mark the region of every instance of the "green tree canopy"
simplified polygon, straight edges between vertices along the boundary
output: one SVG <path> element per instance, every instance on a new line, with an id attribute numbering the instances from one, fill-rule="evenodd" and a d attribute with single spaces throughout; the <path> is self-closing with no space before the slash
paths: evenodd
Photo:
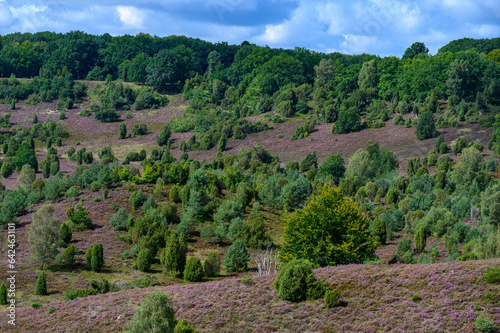
<path id="1" fill-rule="evenodd" d="M 416 55 L 421 54 L 427 55 L 429 52 L 428 48 L 426 47 L 424 43 L 420 42 L 415 42 L 408 48 L 406 50 L 403 56 L 403 60 L 404 59 L 414 58 Z"/>
<path id="2" fill-rule="evenodd" d="M 298 210 L 284 217 L 285 227 L 285 234 L 280 259 L 286 262 L 296 259 L 307 259 L 315 266 L 323 266 L 361 262 L 366 258 L 373 255 L 374 245 L 367 230 L 369 222 L 367 218 L 360 216 L 355 202 L 343 196 L 340 189 L 324 187 L 318 195 L 312 198 L 304 209 Z"/>

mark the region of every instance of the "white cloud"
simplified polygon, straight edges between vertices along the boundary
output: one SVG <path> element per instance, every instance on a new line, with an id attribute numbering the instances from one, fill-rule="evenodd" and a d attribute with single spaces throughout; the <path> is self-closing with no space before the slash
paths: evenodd
<path id="1" fill-rule="evenodd" d="M 373 46 L 377 45 L 377 37 L 373 36 L 354 35 L 350 34 L 345 34 L 347 35 L 343 35 L 344 40 L 341 44 L 342 52 L 349 54 L 358 54 L 368 52 Z"/>
<path id="2" fill-rule="evenodd" d="M 10 8 L 6 5 L 2 4 L 5 2 L 2 0 L 0 0 L 0 26 L 9 26 L 11 23 L 13 19 L 13 17 Z"/>
<path id="3" fill-rule="evenodd" d="M 20 7 L 9 7 L 12 14 L 12 17 L 16 19 L 17 23 L 12 26 L 12 30 L 16 31 L 25 32 L 34 32 L 53 29 L 63 27 L 60 23 L 53 20 L 48 16 L 47 6 L 27 5 L 23 5 Z"/>
<path id="4" fill-rule="evenodd" d="M 485 38 L 485 37 L 494 36 L 499 36 L 500 34 L 500 27 L 499 25 L 487 24 L 481 24 L 483 25 L 473 27 L 472 30 L 475 35 Z"/>
<path id="5" fill-rule="evenodd" d="M 143 26 L 143 22 L 146 16 L 144 11 L 136 8 L 132 6 L 117 6 L 116 9 L 118 13 L 120 19 L 124 26 L 130 28 L 136 28 L 140 29 L 144 28 Z"/>

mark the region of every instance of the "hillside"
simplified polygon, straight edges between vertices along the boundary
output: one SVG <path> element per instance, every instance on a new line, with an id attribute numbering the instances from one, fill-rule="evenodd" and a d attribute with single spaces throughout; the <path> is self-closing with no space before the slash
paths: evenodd
<path id="1" fill-rule="evenodd" d="M 7 306 L 1 283 L 9 278 L 8 270 L 0 270 L 0 332 L 124 332 L 143 298 L 157 288 L 172 295 L 176 319 L 185 319 L 199 332 L 474 332 L 481 320 L 500 329 L 499 284 L 487 284 L 484 274 L 490 266 L 500 275 L 500 64 L 496 40 L 457 40 L 433 56 L 422 42 L 413 43 L 402 58 L 320 53 L 302 49 L 283 50 L 249 44 L 231 45 L 175 36 L 162 38 L 145 35 L 115 37 L 73 32 L 65 34 L 42 33 L 2 35 L 0 46 L 0 260 L 16 270 L 17 326 L 6 323 Z M 299 285 L 295 282 L 281 283 L 280 298 L 273 288 L 274 274 L 256 277 L 263 257 L 292 277 L 297 266 L 304 273 L 307 295 L 298 304 L 285 301 L 284 290 Z M 326 308 L 323 298 L 329 299 L 326 285 L 312 277 L 312 267 L 316 277 L 341 294 L 340 307 Z"/>
<path id="2" fill-rule="evenodd" d="M 341 290 L 342 306 L 330 309 L 326 308 L 321 300 L 295 304 L 279 300 L 272 286 L 274 276 L 252 277 L 252 285 L 243 285 L 240 278 L 227 279 L 223 281 L 161 287 L 156 287 L 173 295 L 177 319 L 185 318 L 199 332 L 374 332 L 381 331 L 404 332 L 474 332 L 474 320 L 479 314 L 487 313 L 496 318 L 500 310 L 498 285 L 487 285 L 482 276 L 488 266 L 500 264 L 500 259 L 490 260 L 423 265 L 351 265 L 316 269 L 315 274 L 318 278 L 325 279 L 331 287 Z M 129 290 L 84 298 L 66 302 L 51 302 L 36 310 L 26 307 L 18 311 L 19 320 L 15 332 L 37 331 L 42 332 L 93 332 L 97 326 L 101 332 L 116 332 L 125 328 L 141 298 L 154 288 Z M 57 309 L 53 314 L 47 314 L 47 310 L 51 305 Z M 0 323 L 0 329 L 6 331 L 6 323 Z M 412 302 L 412 295 L 418 295 L 420 299 Z"/>

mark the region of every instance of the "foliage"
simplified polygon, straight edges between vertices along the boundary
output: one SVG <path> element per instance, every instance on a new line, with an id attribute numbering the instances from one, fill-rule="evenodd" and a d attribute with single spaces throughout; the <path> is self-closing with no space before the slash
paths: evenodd
<path id="1" fill-rule="evenodd" d="M 175 327 L 174 332 L 175 333 L 195 333 L 194 329 L 190 326 L 186 319 L 179 320 Z"/>
<path id="2" fill-rule="evenodd" d="M 220 274 L 220 270 L 221 262 L 220 255 L 217 251 L 211 250 L 208 254 L 205 260 L 204 265 L 204 271 L 208 278 L 209 277 L 215 277 L 219 275 Z"/>
<path id="3" fill-rule="evenodd" d="M 308 261 L 295 259 L 291 261 L 281 268 L 274 282 L 274 287 L 281 299 L 293 302 L 300 302 L 306 300 L 311 300 L 323 297 L 327 289 L 326 283 L 322 281 L 317 280 L 313 274 L 311 265 Z"/>
<path id="4" fill-rule="evenodd" d="M 340 293 L 336 290 L 327 290 L 325 294 L 325 305 L 327 308 L 331 308 L 336 306 L 340 304 L 339 303 Z"/>
<path id="5" fill-rule="evenodd" d="M 246 270 L 249 258 L 249 255 L 246 247 L 244 243 L 237 239 L 229 248 L 225 255 L 223 263 L 226 272 L 231 272 L 242 271 Z"/>
<path id="6" fill-rule="evenodd" d="M 415 250 L 417 253 L 421 253 L 425 248 L 426 244 L 427 235 L 426 231 L 425 226 L 422 226 L 418 231 L 415 236 Z"/>
<path id="7" fill-rule="evenodd" d="M 318 177 L 323 177 L 332 176 L 333 181 L 337 184 L 339 184 L 341 178 L 343 177 L 346 170 L 345 166 L 345 162 L 343 158 L 341 153 L 337 153 L 335 154 L 329 155 L 328 159 L 321 165 L 318 171 Z"/>
<path id="8" fill-rule="evenodd" d="M 201 262 L 199 258 L 195 257 L 191 257 L 187 260 L 186 265 L 184 271 L 183 277 L 185 281 L 192 282 L 198 282 L 202 281 L 205 274 L 202 263 Z"/>
<path id="9" fill-rule="evenodd" d="M 60 225 L 59 232 L 59 240 L 65 244 L 69 243 L 71 241 L 72 237 L 72 232 L 71 228 L 68 224 L 64 223 Z"/>
<path id="10" fill-rule="evenodd" d="M 2 282 L 1 286 L 0 284 L 0 305 L 7 305 L 8 303 L 7 292 L 7 288 L 5 282 Z"/>
<path id="11" fill-rule="evenodd" d="M 126 210 L 124 207 L 120 207 L 120 208 L 112 217 L 110 221 L 110 223 L 113 228 L 113 230 L 125 230 L 127 221 L 130 215 L 128 215 Z"/>
<path id="12" fill-rule="evenodd" d="M 170 296 L 166 293 L 158 290 L 154 290 L 143 298 L 140 305 L 137 309 L 127 329 L 132 333 L 141 333 L 147 331 L 157 333 L 173 333 L 177 322 L 174 317 L 175 316 L 175 312 L 173 308 L 173 303 Z"/>
<path id="13" fill-rule="evenodd" d="M 480 332 L 483 333 L 495 332 L 496 330 L 496 326 L 493 320 L 487 315 L 483 314 L 481 315 L 480 315 L 476 318 L 474 327 Z"/>
<path id="14" fill-rule="evenodd" d="M 32 260 L 40 265 L 42 271 L 45 263 L 50 263 L 54 260 L 58 253 L 57 247 L 59 235 L 58 236 L 59 228 L 59 223 L 56 218 L 54 206 L 47 204 L 39 208 L 32 216 L 32 221 L 28 235 L 28 239 L 31 246 L 30 250 L 32 254 Z"/>
<path id="15" fill-rule="evenodd" d="M 141 206 L 142 206 L 146 199 L 142 191 L 140 190 L 136 190 L 131 196 L 129 201 L 132 206 L 134 210 L 136 210 Z"/>
<path id="16" fill-rule="evenodd" d="M 42 271 L 39 275 L 37 279 L 36 286 L 35 294 L 38 295 L 47 295 L 47 285 L 44 271 Z"/>
<path id="17" fill-rule="evenodd" d="M 335 123 L 335 131 L 338 133 L 345 133 L 356 132 L 361 130 L 361 121 L 359 111 L 357 108 L 353 107 L 348 109 L 342 109 L 339 113 L 337 121 Z"/>
<path id="18" fill-rule="evenodd" d="M 103 248 L 102 243 L 98 243 L 93 246 L 89 247 L 89 248 L 85 256 L 85 261 L 90 267 L 94 272 L 99 272 L 102 268 L 104 265 L 104 259 Z"/>
<path id="19" fill-rule="evenodd" d="M 339 189 L 324 187 L 318 195 L 310 200 L 303 210 L 298 210 L 284 217 L 285 225 L 285 232 L 281 255 L 281 259 L 287 262 L 295 258 L 308 260 L 316 266 L 322 266 L 360 262 L 372 255 L 374 247 L 367 231 L 368 220 L 358 214 L 358 209 L 353 201 L 344 197 Z"/>
<path id="20" fill-rule="evenodd" d="M 151 251 L 148 247 L 144 249 L 140 250 L 135 264 L 138 270 L 142 271 L 143 272 L 148 272 L 150 268 L 153 261 L 153 259 Z"/>
<path id="21" fill-rule="evenodd" d="M 423 140 L 435 137 L 438 133 L 435 126 L 435 120 L 431 112 L 425 112 L 420 115 L 418 125 L 417 123 L 416 130 L 416 136 L 418 140 Z"/>
<path id="22" fill-rule="evenodd" d="M 484 273 L 485 280 L 486 278 L 487 283 L 494 284 L 500 284 L 500 267 L 493 266 L 489 266 L 487 269 L 485 275 Z"/>

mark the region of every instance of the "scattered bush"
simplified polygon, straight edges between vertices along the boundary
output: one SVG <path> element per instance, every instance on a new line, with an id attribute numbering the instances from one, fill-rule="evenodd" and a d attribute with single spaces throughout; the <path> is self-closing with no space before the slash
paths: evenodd
<path id="1" fill-rule="evenodd" d="M 143 298 L 140 305 L 137 309 L 128 327 L 129 333 L 142 333 L 152 331 L 151 328 L 154 327 L 154 332 L 173 333 L 177 322 L 175 319 L 175 312 L 171 298 L 167 293 L 157 290 L 155 290 Z"/>
<path id="2" fill-rule="evenodd" d="M 310 263 L 301 259 L 295 259 L 281 268 L 274 282 L 274 287 L 281 299 L 293 302 L 298 302 L 320 298 L 324 295 L 327 289 L 326 282 L 315 279 Z"/>
<path id="3" fill-rule="evenodd" d="M 211 277 L 215 277 L 219 275 L 220 273 L 220 269 L 221 263 L 220 254 L 216 251 L 213 250 L 208 253 L 207 259 L 206 257 L 204 264 L 204 269 L 206 276 Z"/>
<path id="4" fill-rule="evenodd" d="M 203 280 L 204 273 L 203 266 L 199 258 L 195 257 L 190 257 L 187 261 L 184 271 L 184 272 L 183 276 L 185 281 L 192 282 L 199 282 Z"/>
<path id="5" fill-rule="evenodd" d="M 484 333 L 496 332 L 496 327 L 493 321 L 489 316 L 485 314 L 481 314 L 476 318 L 475 323 L 475 327 L 479 332 Z"/>
<path id="6" fill-rule="evenodd" d="M 325 294 L 325 306 L 328 308 L 330 308 L 338 306 L 339 304 L 340 293 L 336 290 L 327 290 Z"/>
<path id="7" fill-rule="evenodd" d="M 146 199 L 142 191 L 140 190 L 136 190 L 131 196 L 129 201 L 132 206 L 134 210 L 136 210 L 144 203 Z"/>
<path id="8" fill-rule="evenodd" d="M 500 267 L 496 266 L 489 266 L 487 269 L 485 274 L 484 275 L 485 278 L 488 283 L 493 284 L 500 284 Z"/>
<path id="9" fill-rule="evenodd" d="M 143 272 L 148 272 L 151 266 L 153 259 L 152 254 L 149 248 L 145 248 L 145 249 L 140 250 L 135 264 L 137 269 Z"/>
<path id="10" fill-rule="evenodd" d="M 175 327 L 174 332 L 175 333 L 192 333 L 196 332 L 194 330 L 189 324 L 186 319 L 183 319 L 179 321 Z"/>
<path id="11" fill-rule="evenodd" d="M 227 272 L 231 272 L 242 271 L 246 270 L 249 258 L 249 254 L 245 245 L 242 241 L 236 240 L 230 247 L 226 253 L 224 260 L 224 268 Z"/>
<path id="12" fill-rule="evenodd" d="M 43 304 L 39 302 L 32 302 L 31 305 L 32 308 L 36 309 L 42 307 Z"/>
<path id="13" fill-rule="evenodd" d="M 0 305 L 8 305 L 7 290 L 5 282 L 2 282 L 1 286 L 0 284 Z"/>
<path id="14" fill-rule="evenodd" d="M 126 225 L 128 218 L 132 215 L 128 215 L 126 209 L 122 207 L 111 217 L 110 223 L 113 228 L 113 230 L 126 230 Z"/>
<path id="15" fill-rule="evenodd" d="M 37 279 L 36 286 L 35 294 L 38 295 L 47 295 L 47 287 L 45 275 L 43 270 L 38 277 Z"/>

